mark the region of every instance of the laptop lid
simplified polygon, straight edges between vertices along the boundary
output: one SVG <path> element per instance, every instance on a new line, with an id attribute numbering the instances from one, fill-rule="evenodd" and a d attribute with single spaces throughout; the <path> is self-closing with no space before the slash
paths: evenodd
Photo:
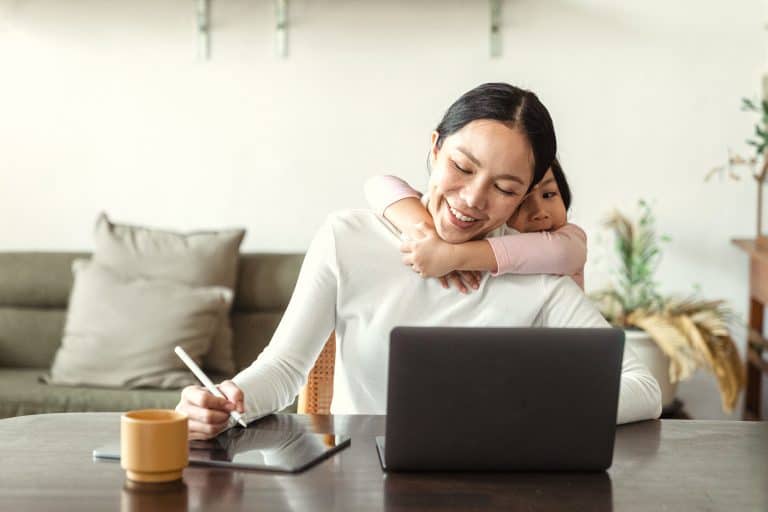
<path id="1" fill-rule="evenodd" d="M 389 362 L 385 455 L 387 470 L 605 470 L 612 460 L 624 339 L 623 330 L 610 328 L 499 328 L 397 327 L 391 331 Z"/>

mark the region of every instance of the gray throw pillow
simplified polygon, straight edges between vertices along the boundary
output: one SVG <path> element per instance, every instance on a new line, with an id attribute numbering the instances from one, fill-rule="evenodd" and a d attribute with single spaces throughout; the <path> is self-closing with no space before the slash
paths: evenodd
<path id="1" fill-rule="evenodd" d="M 97 219 L 94 232 L 95 246 L 93 257 L 94 261 L 125 276 L 167 280 L 195 287 L 204 286 L 220 286 L 235 290 L 239 257 L 239 248 L 245 234 L 243 229 L 181 233 L 111 222 L 105 213 L 101 213 Z M 232 375 L 235 371 L 229 315 L 228 309 L 221 316 L 219 326 L 209 351 L 203 359 L 203 366 L 216 373 Z"/>
<path id="2" fill-rule="evenodd" d="M 128 388 L 149 387 L 176 388 L 197 382 L 173 351 L 174 345 L 181 345 L 199 364 L 219 326 L 220 317 L 231 307 L 232 291 L 224 287 L 192 287 L 170 281 L 125 278 L 94 262 L 78 259 L 73 265 L 75 278 L 70 300 L 63 341 L 55 356 L 50 375 L 42 377 L 51 384 L 87 385 Z"/>

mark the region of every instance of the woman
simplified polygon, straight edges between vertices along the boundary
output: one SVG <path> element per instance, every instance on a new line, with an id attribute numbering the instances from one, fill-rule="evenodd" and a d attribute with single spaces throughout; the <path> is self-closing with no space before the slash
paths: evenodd
<path id="1" fill-rule="evenodd" d="M 383 218 L 370 211 L 343 211 L 329 216 L 308 249 L 293 296 L 269 345 L 252 365 L 219 386 L 229 400 L 215 397 L 202 388 L 193 386 L 184 389 L 177 409 L 189 415 L 190 439 L 211 437 L 228 426 L 228 412 L 236 408 L 249 421 L 289 406 L 303 384 L 331 331 L 336 330 L 337 349 L 332 413 L 385 414 L 389 332 L 397 325 L 603 327 L 608 325 L 571 279 L 547 275 L 508 275 L 482 280 L 476 293 L 461 296 L 443 288 L 436 279 L 422 279 L 400 261 L 398 234 Z M 438 236 L 451 243 L 459 243 L 488 236 L 508 220 L 529 190 L 541 179 L 555 157 L 556 142 L 550 114 L 533 93 L 505 84 L 484 84 L 464 94 L 451 106 L 433 134 L 429 160 L 432 171 L 425 200 Z M 618 418 L 619 423 L 657 417 L 661 411 L 659 385 L 631 352 L 624 352 Z"/>

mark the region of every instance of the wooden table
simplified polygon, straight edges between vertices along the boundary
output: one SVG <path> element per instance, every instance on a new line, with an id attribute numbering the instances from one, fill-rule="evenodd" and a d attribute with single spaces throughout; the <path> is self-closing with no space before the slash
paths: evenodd
<path id="1" fill-rule="evenodd" d="M 384 416 L 307 416 L 281 415 L 265 418 L 256 428 L 351 434 L 352 446 L 303 473 L 292 475 L 188 466 L 184 473 L 184 483 L 155 491 L 127 486 L 118 462 L 92 460 L 92 448 L 119 439 L 119 413 L 75 413 L 18 417 L 0 421 L 0 510 L 17 511 L 96 510 L 101 511 L 254 510 L 326 511 L 503 510 L 549 511 L 558 510 L 618 511 L 651 510 L 690 511 L 699 510 L 768 511 L 768 422 L 677 421 L 673 420 L 650 421 L 618 427 L 613 467 L 606 473 L 565 473 L 385 474 L 380 470 L 373 437 L 384 432 Z"/>
<path id="2" fill-rule="evenodd" d="M 732 243 L 747 253 L 750 258 L 749 311 L 749 324 L 747 328 L 746 367 L 746 384 L 744 404 L 743 419 L 750 420 L 759 420 L 764 418 L 764 409 L 768 409 L 768 362 L 763 355 L 764 350 L 768 355 L 768 341 L 764 336 L 764 311 L 768 301 L 768 250 L 758 247 L 755 240 L 743 239 L 733 239 Z"/>

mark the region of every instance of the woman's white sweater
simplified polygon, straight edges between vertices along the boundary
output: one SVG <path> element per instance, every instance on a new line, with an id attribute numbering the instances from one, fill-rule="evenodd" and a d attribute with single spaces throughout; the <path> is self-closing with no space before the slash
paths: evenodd
<path id="1" fill-rule="evenodd" d="M 330 333 L 335 330 L 337 340 L 332 414 L 385 414 L 389 335 L 394 326 L 489 326 L 608 327 L 607 323 L 571 278 L 548 275 L 522 275 L 484 276 L 478 289 L 464 296 L 453 289 L 444 289 L 436 279 L 423 279 L 402 263 L 399 251 L 399 237 L 386 220 L 372 211 L 354 210 L 332 214 L 319 230 L 307 252 L 292 298 L 270 343 L 253 363 L 232 379 L 245 393 L 246 417 L 249 421 L 284 408 L 294 400 Z M 617 422 L 623 423 L 659 417 L 661 409 L 660 392 L 657 382 L 631 351 L 625 348 L 622 371 Z"/>

